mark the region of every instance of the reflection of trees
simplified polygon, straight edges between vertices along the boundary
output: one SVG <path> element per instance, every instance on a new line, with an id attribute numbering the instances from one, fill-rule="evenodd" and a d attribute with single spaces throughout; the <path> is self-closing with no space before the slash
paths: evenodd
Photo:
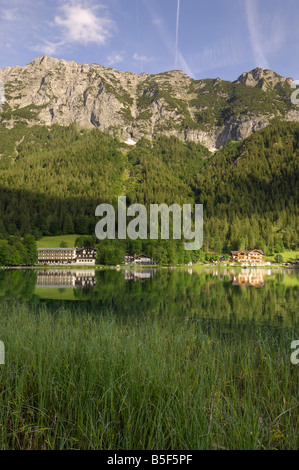
<path id="1" fill-rule="evenodd" d="M 286 282 L 280 282 L 276 274 L 267 279 L 263 289 L 234 288 L 230 276 L 209 272 L 191 275 L 186 271 L 176 271 L 158 270 L 153 277 L 145 282 L 125 282 L 123 273 L 113 270 L 105 270 L 96 273 L 96 286 L 92 289 L 74 289 L 75 300 L 82 300 L 86 302 L 66 301 L 47 301 L 49 309 L 53 308 L 53 312 L 63 306 L 80 314 L 92 313 L 98 315 L 108 312 L 114 314 L 117 318 L 162 316 L 166 319 L 174 315 L 179 316 L 184 321 L 192 319 L 205 318 L 209 321 L 221 321 L 248 326 L 257 322 L 266 324 L 287 325 L 294 325 L 297 321 L 298 287 Z M 27 272 L 12 272 L 0 273 L 0 295 L 4 295 L 8 298 L 16 298 L 29 299 L 33 298 L 36 275 L 33 271 Z M 291 276 L 285 278 L 281 273 L 281 281 L 292 280 Z"/>
<path id="2" fill-rule="evenodd" d="M 298 289 L 277 283 L 275 276 L 266 282 L 264 289 L 260 290 L 251 289 L 237 290 L 231 286 L 231 278 L 227 276 L 222 279 L 211 274 L 191 275 L 184 271 L 158 271 L 153 278 L 145 282 L 125 282 L 122 275 L 114 271 L 97 272 L 97 282 L 95 288 L 86 292 L 76 291 L 76 296 L 90 300 L 91 305 L 99 311 L 102 307 L 113 312 L 118 316 L 163 315 L 178 315 L 184 317 L 204 317 L 214 319 L 234 320 L 238 322 L 247 321 L 278 322 L 284 321 L 291 324 L 296 318 L 296 308 Z"/>
<path id="3" fill-rule="evenodd" d="M 25 272 L 23 271 L 18 271 L 11 270 L 9 271 L 4 271 L 0 272 L 0 296 L 4 296 L 10 299 L 20 298 L 28 300 L 32 298 L 34 294 L 37 276 L 35 272 L 31 270 Z"/>

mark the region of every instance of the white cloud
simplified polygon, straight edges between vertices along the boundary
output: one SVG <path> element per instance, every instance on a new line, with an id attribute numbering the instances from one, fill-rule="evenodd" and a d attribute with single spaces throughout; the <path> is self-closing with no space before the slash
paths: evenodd
<path id="1" fill-rule="evenodd" d="M 107 58 L 107 64 L 108 66 L 112 66 L 120 63 L 123 62 L 124 58 L 124 57 L 123 53 L 111 53 Z"/>
<path id="2" fill-rule="evenodd" d="M 175 53 L 175 68 L 177 68 L 178 64 L 179 46 L 179 30 L 180 12 L 180 0 L 177 0 L 177 10 L 176 29 L 176 34 Z"/>
<path id="3" fill-rule="evenodd" d="M 236 65 L 237 64 L 242 64 L 246 55 L 246 49 L 245 51 L 242 41 L 242 37 L 234 34 L 230 36 L 223 37 L 221 42 L 216 42 L 212 43 L 195 53 L 191 54 L 192 61 L 191 63 L 198 74 L 202 74 L 212 70 Z"/>
<path id="4" fill-rule="evenodd" d="M 246 0 L 246 9 L 247 21 L 250 37 L 251 44 L 255 61 L 256 62 L 256 66 L 265 68 L 269 68 L 267 60 L 265 55 L 264 48 L 264 43 L 261 32 L 259 26 L 259 18 L 256 0 Z"/>
<path id="5" fill-rule="evenodd" d="M 278 51 L 281 47 L 285 41 L 287 36 L 287 25 L 285 24 L 285 20 L 283 16 L 283 12 L 277 12 L 273 17 L 269 17 L 263 25 L 264 36 L 265 40 L 263 41 L 264 45 L 264 52 L 268 54 L 272 54 Z"/>
<path id="6" fill-rule="evenodd" d="M 162 18 L 154 18 L 156 19 L 152 19 L 152 24 L 154 24 L 156 26 L 161 26 L 163 22 Z"/>
<path id="7" fill-rule="evenodd" d="M 103 9 L 101 9 L 100 15 L 97 15 L 98 6 L 88 6 L 82 2 L 77 2 L 71 1 L 60 7 L 61 15 L 55 17 L 55 24 L 61 28 L 63 41 L 67 44 L 78 43 L 86 45 L 93 43 L 101 46 L 106 44 L 109 37 L 110 38 L 115 27 L 114 22 L 105 14 Z"/>
<path id="8" fill-rule="evenodd" d="M 41 51 L 48 55 L 53 55 L 61 48 L 76 44 L 80 44 L 86 46 L 90 44 L 95 44 L 98 46 L 102 46 L 106 45 L 108 40 L 112 35 L 116 27 L 114 21 L 108 16 L 107 9 L 101 5 L 93 3 L 93 0 L 70 0 L 62 4 L 58 9 L 57 14 L 52 22 L 47 23 L 51 26 L 53 40 L 45 40 L 41 43 L 34 46 L 32 49 Z"/>
<path id="9" fill-rule="evenodd" d="M 48 41 L 45 41 L 44 44 L 38 45 L 33 48 L 36 50 L 42 50 L 45 54 L 50 56 L 56 53 L 57 49 L 64 43 L 56 43 Z"/>
<path id="10" fill-rule="evenodd" d="M 1 20 L 8 21 L 15 21 L 18 17 L 17 13 L 17 9 L 2 9 L 0 14 L 1 16 Z"/>
<path id="11" fill-rule="evenodd" d="M 154 59 L 148 57 L 144 55 L 140 55 L 137 53 L 136 52 L 133 56 L 133 59 L 137 61 L 146 62 L 150 62 Z"/>

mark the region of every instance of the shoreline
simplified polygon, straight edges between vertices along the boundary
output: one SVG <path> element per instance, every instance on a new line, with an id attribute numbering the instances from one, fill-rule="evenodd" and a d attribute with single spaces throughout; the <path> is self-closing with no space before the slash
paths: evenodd
<path id="1" fill-rule="evenodd" d="M 164 269 L 172 270 L 183 269 L 202 269 L 207 268 L 232 269 L 273 269 L 282 268 L 287 269 L 298 270 L 299 266 L 287 266 L 282 264 L 280 265 L 274 264 L 270 266 L 266 265 L 250 266 L 243 266 L 232 264 L 228 265 L 214 264 L 202 264 L 200 265 L 196 264 L 191 266 L 187 265 L 166 266 L 158 265 L 140 265 L 136 266 L 132 265 L 122 265 L 106 266 L 102 265 L 84 266 L 64 265 L 42 266 L 38 265 L 30 266 L 14 266 L 0 267 L 0 270 L 24 271 L 25 270 L 50 270 L 54 269 L 77 270 L 91 270 L 89 269 L 98 270 L 112 270 L 135 269 L 157 269 L 155 270 Z"/>

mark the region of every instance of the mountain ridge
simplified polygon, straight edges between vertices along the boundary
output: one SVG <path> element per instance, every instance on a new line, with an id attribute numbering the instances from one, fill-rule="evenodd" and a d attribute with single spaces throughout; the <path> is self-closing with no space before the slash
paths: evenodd
<path id="1" fill-rule="evenodd" d="M 211 151 L 215 152 L 232 140 L 240 141 L 270 124 L 273 119 L 278 118 L 285 121 L 299 122 L 299 107 L 291 103 L 292 79 L 283 77 L 270 70 L 257 68 L 249 72 L 244 72 L 234 81 L 224 81 L 219 78 L 194 80 L 179 69 L 152 75 L 144 73 L 138 75 L 131 72 L 120 72 L 114 69 L 96 64 L 78 63 L 41 55 L 23 67 L 17 66 L 0 69 L 0 80 L 4 81 L 6 101 L 0 108 L 0 123 L 9 129 L 20 123 L 46 125 L 58 124 L 66 126 L 72 124 L 82 128 L 97 128 L 125 142 L 137 142 L 143 138 L 151 139 L 163 136 L 174 136 L 184 141 L 192 141 L 202 144 Z"/>

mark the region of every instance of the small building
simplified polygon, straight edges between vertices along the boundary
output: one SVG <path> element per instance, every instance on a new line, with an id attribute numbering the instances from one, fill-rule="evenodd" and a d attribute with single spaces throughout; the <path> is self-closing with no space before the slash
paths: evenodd
<path id="1" fill-rule="evenodd" d="M 140 255 L 135 256 L 135 261 L 134 259 L 135 264 L 146 265 L 153 265 L 153 259 L 144 254 L 140 254 Z"/>
<path id="2" fill-rule="evenodd" d="M 148 266 L 151 265 L 155 264 L 154 263 L 153 259 L 144 254 L 137 255 L 135 254 L 134 256 L 129 254 L 126 254 L 125 257 L 125 264 L 128 265 L 132 264 Z"/>
<path id="3" fill-rule="evenodd" d="M 96 249 L 90 248 L 77 248 L 76 251 L 76 264 L 94 265 L 96 261 L 97 253 Z"/>
<path id="4" fill-rule="evenodd" d="M 264 263 L 264 254 L 262 250 L 253 249 L 255 250 L 245 251 L 232 251 L 231 254 L 232 259 L 236 262 L 240 262 L 243 265 L 263 265 Z"/>
<path id="5" fill-rule="evenodd" d="M 128 265 L 133 264 L 134 262 L 134 256 L 130 255 L 131 254 L 126 254 L 125 257 L 125 264 Z"/>

